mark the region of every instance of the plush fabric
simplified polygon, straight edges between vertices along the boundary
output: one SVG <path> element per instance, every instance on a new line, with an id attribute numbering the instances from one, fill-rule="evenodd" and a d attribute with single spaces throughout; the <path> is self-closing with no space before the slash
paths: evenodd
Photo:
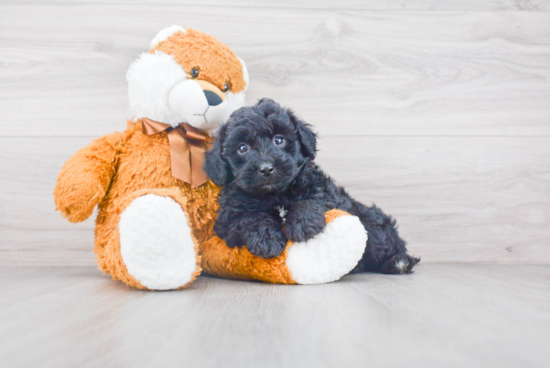
<path id="1" fill-rule="evenodd" d="M 286 265 L 295 281 L 300 284 L 317 284 L 326 283 L 338 280 L 356 266 L 363 254 L 368 240 L 368 235 L 361 223 L 359 218 L 341 210 L 331 210 L 325 213 L 326 226 L 322 233 L 307 241 L 296 243 L 288 249 L 287 254 Z"/>
<path id="2" fill-rule="evenodd" d="M 213 37 L 192 29 L 187 29 L 185 33 L 179 30 L 163 41 L 162 41 L 152 48 L 151 53 L 162 52 L 170 55 L 174 55 L 175 61 L 185 70 L 190 70 L 197 66 L 202 76 L 205 75 L 204 80 L 208 81 L 223 90 L 224 83 L 228 82 L 231 89 L 234 93 L 242 92 L 247 85 L 245 81 L 240 60 L 227 45 L 221 43 Z"/>
<path id="3" fill-rule="evenodd" d="M 292 267 L 297 272 L 300 283 L 322 283 L 336 280 L 350 271 L 361 257 L 366 239 L 366 235 L 361 224 L 346 224 L 341 230 L 346 232 L 348 236 L 337 231 L 326 231 L 308 242 L 294 244 L 289 241 L 287 250 L 279 257 L 268 259 L 253 256 L 246 248 L 230 248 L 220 239 L 214 235 L 213 227 L 218 207 L 219 187 L 210 182 L 193 190 L 189 185 L 171 177 L 169 145 L 166 133 L 150 136 L 141 133 L 141 122 L 128 122 L 128 129 L 122 133 L 114 133 L 94 141 L 91 145 L 82 149 L 66 163 L 59 176 L 57 185 L 54 191 L 56 207 L 66 218 L 73 222 L 83 221 L 91 215 L 95 204 L 99 201 L 99 213 L 96 221 L 95 240 L 95 252 L 101 270 L 131 286 L 142 289 L 184 288 L 194 280 L 201 270 L 220 277 L 288 284 L 297 283 L 286 264 L 289 251 L 298 254 L 293 258 L 313 260 L 301 267 L 294 261 Z M 191 236 L 194 247 L 197 267 L 191 272 L 188 282 L 176 287 L 146 287 L 129 272 L 122 256 L 120 235 L 121 217 L 136 200 L 149 195 L 169 197 L 180 205 L 186 215 L 188 226 L 192 229 Z M 342 211 L 332 210 L 326 213 L 327 225 L 342 216 L 357 219 Z M 350 253 L 353 260 L 343 268 L 338 259 L 349 259 Z M 312 263 L 322 267 L 325 276 L 319 276 L 319 269 L 310 269 Z M 322 246 L 312 246 L 313 242 L 325 244 Z M 166 227 L 160 234 L 171 230 Z M 349 234 L 358 235 L 350 238 Z"/>
<path id="4" fill-rule="evenodd" d="M 83 221 L 90 216 L 96 203 L 98 203 L 99 213 L 96 221 L 95 240 L 95 249 L 100 269 L 132 286 L 145 288 L 128 273 L 120 255 L 120 244 L 118 227 L 120 215 L 133 200 L 142 195 L 151 194 L 169 196 L 181 205 L 186 212 L 196 247 L 211 236 L 213 223 L 218 206 L 217 201 L 219 188 L 210 181 L 195 189 L 171 176 L 170 150 L 167 136 L 165 132 L 152 136 L 144 135 L 141 130 L 141 121 L 136 123 L 128 122 L 128 129 L 122 133 L 115 133 L 94 141 L 91 145 L 82 149 L 66 163 L 59 176 L 54 193 L 56 208 L 67 218 L 73 222 Z"/>
<path id="5" fill-rule="evenodd" d="M 245 93 L 248 87 L 248 73 L 244 61 L 236 56 L 228 47 L 213 37 L 192 29 L 185 29 L 179 26 L 173 26 L 159 32 L 150 51 L 142 54 L 131 64 L 127 74 L 129 105 L 129 119 L 135 121 L 144 117 L 174 126 L 184 122 L 188 123 L 196 128 L 211 132 L 216 130 L 220 124 L 227 120 L 229 114 L 245 104 Z M 210 105 L 197 83 L 210 83 L 220 95 L 225 95 L 225 101 L 218 105 Z M 226 82 L 231 89 L 226 92 L 221 92 Z M 193 69 L 198 70 L 198 78 L 191 77 Z"/>
<path id="6" fill-rule="evenodd" d="M 228 248 L 220 237 L 214 236 L 201 245 L 201 265 L 206 272 L 227 278 L 247 280 L 257 280 L 266 282 L 286 284 L 316 284 L 329 282 L 337 280 L 349 272 L 357 263 L 363 253 L 367 239 L 367 235 L 358 218 L 340 210 L 332 209 L 325 214 L 327 225 L 326 231 L 307 242 L 294 243 L 288 240 L 287 247 L 279 257 L 267 259 L 254 256 L 244 247 Z"/>
<path id="7" fill-rule="evenodd" d="M 119 220 L 120 252 L 124 263 L 129 273 L 144 286 L 150 289 L 165 290 L 174 289 L 191 282 L 199 272 L 198 265 L 201 259 L 197 255 L 197 248 L 184 210 L 181 204 L 169 196 L 158 195 L 149 193 L 138 197 L 131 202 L 121 215 Z"/>
<path id="8" fill-rule="evenodd" d="M 226 45 L 204 33 L 178 26 L 173 26 L 161 31 L 153 40 L 150 52 L 142 55 L 131 65 L 127 75 L 129 90 L 129 116 L 126 130 L 104 136 L 78 151 L 62 168 L 54 192 L 55 208 L 71 222 L 81 222 L 88 218 L 97 204 L 99 210 L 96 221 L 94 249 L 100 269 L 130 286 L 141 289 L 160 290 L 185 288 L 204 270 L 212 274 L 224 277 L 280 283 L 315 283 L 335 280 L 351 270 L 356 262 L 352 258 L 342 272 L 342 264 L 365 241 L 363 227 L 348 221 L 333 220 L 337 217 L 353 218 L 339 211 L 327 212 L 327 222 L 347 224 L 340 229 L 361 235 L 342 244 L 342 235 L 338 230 L 319 234 L 314 240 L 323 246 L 318 247 L 307 244 L 292 244 L 279 258 L 267 259 L 252 256 L 245 248 L 228 248 L 214 233 L 213 229 L 218 209 L 219 187 L 210 181 L 195 188 L 172 176 L 169 139 L 166 132 L 150 135 L 142 134 L 142 119 L 147 118 L 175 127 L 185 122 L 207 133 L 213 133 L 225 122 L 231 113 L 244 105 L 244 94 L 248 86 L 248 75 L 245 64 Z M 310 262 L 301 267 L 299 260 L 303 258 L 324 259 L 321 270 Z M 289 256 L 296 260 L 291 268 L 298 274 L 296 278 L 286 263 Z M 343 249 L 342 257 L 334 257 L 336 247 Z M 211 93 L 226 100 L 219 104 Z M 334 268 L 330 267 L 330 258 L 335 259 Z M 231 90 L 222 91 L 226 82 Z M 186 116 L 200 117 L 187 121 Z M 214 142 L 210 137 L 207 146 Z"/>

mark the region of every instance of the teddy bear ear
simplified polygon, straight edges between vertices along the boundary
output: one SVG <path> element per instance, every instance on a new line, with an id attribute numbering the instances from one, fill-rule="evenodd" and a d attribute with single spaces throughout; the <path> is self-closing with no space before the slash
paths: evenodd
<path id="1" fill-rule="evenodd" d="M 245 82 L 245 93 L 248 88 L 249 84 L 249 76 L 247 68 L 245 62 L 239 56 L 238 58 L 239 60 L 242 65 L 242 68 L 243 78 Z"/>
<path id="2" fill-rule="evenodd" d="M 166 28 L 158 32 L 151 42 L 150 46 L 150 50 L 156 47 L 160 42 L 164 41 L 172 35 L 177 32 L 180 31 L 184 33 L 187 31 L 184 27 L 177 25 L 173 25 L 171 26 Z"/>

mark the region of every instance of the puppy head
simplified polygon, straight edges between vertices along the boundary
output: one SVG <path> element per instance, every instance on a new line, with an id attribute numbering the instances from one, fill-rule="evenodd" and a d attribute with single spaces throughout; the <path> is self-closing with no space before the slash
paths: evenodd
<path id="1" fill-rule="evenodd" d="M 243 107 L 233 113 L 226 124 L 222 126 L 212 149 L 207 153 L 204 167 L 207 174 L 217 185 L 222 186 L 233 184 L 252 194 L 263 194 L 282 191 L 287 188 L 307 161 L 315 159 L 316 149 L 316 135 L 311 131 L 310 126 L 297 118 L 291 110 L 283 108 L 273 100 L 267 99 L 261 99 L 254 107 Z"/>

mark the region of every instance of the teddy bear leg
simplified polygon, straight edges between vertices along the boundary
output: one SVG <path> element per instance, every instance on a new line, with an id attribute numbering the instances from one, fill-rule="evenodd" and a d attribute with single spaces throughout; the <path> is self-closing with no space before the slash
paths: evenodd
<path id="1" fill-rule="evenodd" d="M 293 279 L 299 284 L 318 284 L 336 281 L 353 270 L 362 257 L 365 250 L 368 236 L 366 230 L 358 218 L 336 208 L 325 213 L 327 225 L 323 232 L 306 242 L 294 243 L 287 250 L 286 265 Z"/>
<path id="2" fill-rule="evenodd" d="M 135 199 L 121 214 L 119 223 L 120 243 L 120 253 L 129 273 L 144 286 L 149 289 L 162 290 L 177 289 L 191 282 L 200 271 L 197 258 L 197 253 L 186 214 L 181 205 L 175 201 L 172 197 L 153 194 L 146 194 Z"/>
<path id="3" fill-rule="evenodd" d="M 254 256 L 244 247 L 228 248 L 222 239 L 215 236 L 201 245 L 202 257 L 202 268 L 208 273 L 222 277 L 249 280 L 253 279 L 272 283 L 293 284 L 319 284 L 335 281 L 347 274 L 356 266 L 361 259 L 365 250 L 367 241 L 367 234 L 358 217 L 353 216 L 343 211 L 334 209 L 324 213 L 327 225 L 323 232 L 308 241 L 300 243 L 287 242 L 287 248 L 279 257 L 267 259 Z"/>
<path id="4" fill-rule="evenodd" d="M 108 227 L 113 231 L 101 233 L 102 227 L 98 227 L 98 236 L 96 240 L 96 249 L 101 269 L 127 284 L 141 289 L 166 290 L 182 288 L 189 285 L 201 272 L 197 241 L 193 236 L 185 210 L 186 206 L 185 198 L 179 196 L 177 191 L 169 189 L 154 189 L 135 192 L 124 198 L 114 205 L 114 211 L 109 211 L 113 214 Z M 98 239 L 105 239 L 104 246 L 97 244 Z"/>

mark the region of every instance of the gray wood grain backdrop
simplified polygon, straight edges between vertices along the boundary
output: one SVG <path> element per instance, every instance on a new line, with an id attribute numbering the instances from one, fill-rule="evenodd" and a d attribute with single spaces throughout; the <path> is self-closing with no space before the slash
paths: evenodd
<path id="1" fill-rule="evenodd" d="M 397 217 L 402 235 L 409 241 L 411 253 L 422 256 L 424 262 L 550 263 L 550 12 L 550 1 L 475 0 L 463 1 L 295 1 L 261 2 L 242 0 L 198 2 L 167 0 L 156 6 L 152 0 L 103 2 L 79 1 L 12 1 L 0 1 L 0 264 L 33 265 L 93 265 L 93 219 L 77 225 L 67 223 L 54 209 L 52 193 L 57 174 L 65 161 L 95 137 L 124 129 L 127 105 L 125 73 L 129 63 L 145 50 L 158 30 L 175 23 L 196 28 L 218 37 L 247 62 L 252 83 L 246 100 L 250 105 L 260 97 L 271 97 L 292 108 L 321 133 L 319 164 L 364 203 L 375 203 Z"/>

